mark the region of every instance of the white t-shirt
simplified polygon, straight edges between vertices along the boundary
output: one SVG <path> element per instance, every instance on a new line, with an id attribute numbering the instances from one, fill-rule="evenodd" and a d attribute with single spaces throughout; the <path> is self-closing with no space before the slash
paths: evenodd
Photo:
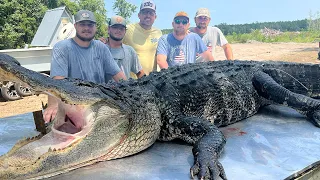
<path id="1" fill-rule="evenodd" d="M 219 47 L 226 45 L 224 44 L 228 44 L 228 42 L 227 40 L 220 29 L 216 27 L 208 26 L 207 29 L 206 33 L 202 34 L 198 34 L 202 39 L 206 46 L 207 46 L 208 50 L 210 50 L 214 58 L 215 50 L 216 46 L 221 46 Z M 195 32 L 194 28 L 191 28 L 190 31 L 195 33 Z"/>

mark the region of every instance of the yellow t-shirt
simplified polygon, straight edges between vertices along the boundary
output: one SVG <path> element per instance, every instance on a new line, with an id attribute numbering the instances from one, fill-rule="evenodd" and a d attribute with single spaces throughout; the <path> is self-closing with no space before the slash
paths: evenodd
<path id="1" fill-rule="evenodd" d="M 127 25 L 127 29 L 126 34 L 123 40 L 123 43 L 132 46 L 136 52 L 139 59 L 141 65 L 144 71 L 148 76 L 151 71 L 158 69 L 156 67 L 155 56 L 159 38 L 163 35 L 162 34 L 161 30 L 152 27 L 150 30 L 146 30 L 142 28 L 139 24 L 140 23 L 136 23 L 134 24 Z"/>

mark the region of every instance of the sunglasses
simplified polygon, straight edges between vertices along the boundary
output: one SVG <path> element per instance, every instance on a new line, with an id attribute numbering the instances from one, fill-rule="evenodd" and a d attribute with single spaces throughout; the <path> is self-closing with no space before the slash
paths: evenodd
<path id="1" fill-rule="evenodd" d="M 173 21 L 177 24 L 183 23 L 181 24 L 186 25 L 188 22 L 188 20 L 184 20 L 176 19 Z"/>

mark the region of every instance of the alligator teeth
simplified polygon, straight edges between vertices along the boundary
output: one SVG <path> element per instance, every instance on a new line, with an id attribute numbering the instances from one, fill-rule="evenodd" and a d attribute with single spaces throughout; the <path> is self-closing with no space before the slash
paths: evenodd
<path id="1" fill-rule="evenodd" d="M 48 152 L 52 152 L 51 146 L 50 148 L 49 146 Z"/>
<path id="2" fill-rule="evenodd" d="M 68 148 L 73 146 L 71 145 L 73 144 L 71 144 L 67 146 Z"/>
<path id="3" fill-rule="evenodd" d="M 4 161 L 2 165 L 3 168 L 6 169 L 10 166 L 7 161 Z"/>

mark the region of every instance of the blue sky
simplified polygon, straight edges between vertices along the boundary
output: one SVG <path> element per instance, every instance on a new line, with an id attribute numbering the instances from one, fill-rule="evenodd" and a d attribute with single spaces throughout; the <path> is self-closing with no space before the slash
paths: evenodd
<path id="1" fill-rule="evenodd" d="M 172 28 L 171 23 L 176 12 L 180 11 L 184 11 L 189 14 L 191 26 L 195 25 L 193 18 L 197 9 L 201 7 L 205 7 L 209 9 L 211 13 L 211 21 L 210 25 L 214 26 L 221 23 L 234 24 L 240 24 L 258 22 L 288 21 L 301 20 L 310 17 L 310 11 L 314 14 L 320 11 L 320 0 L 263 0 L 222 0 L 218 1 L 214 0 L 154 0 L 157 6 L 157 17 L 154 26 L 160 29 L 167 29 Z M 112 6 L 115 0 L 105 0 L 105 3 L 107 11 L 107 16 L 110 17 L 115 14 L 112 9 Z M 139 11 L 140 4 L 143 0 L 128 0 L 126 1 L 138 6 L 137 11 Z M 138 22 L 138 12 L 135 12 L 130 19 L 130 22 Z"/>

